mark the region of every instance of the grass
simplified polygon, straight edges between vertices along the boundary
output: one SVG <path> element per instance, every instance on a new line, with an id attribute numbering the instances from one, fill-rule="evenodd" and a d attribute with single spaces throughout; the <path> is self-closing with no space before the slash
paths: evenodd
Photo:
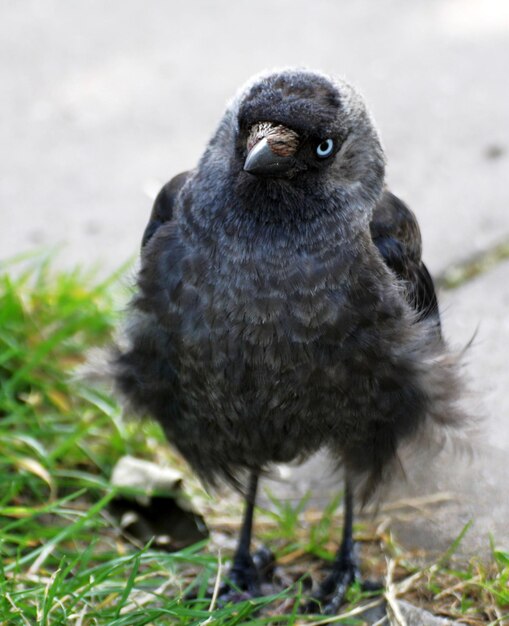
<path id="1" fill-rule="evenodd" d="M 202 506 L 213 532 L 211 540 L 173 553 L 138 545 L 122 532 L 107 506 L 117 493 L 108 480 L 114 463 L 125 453 L 159 462 L 170 461 L 186 473 L 184 464 L 170 453 L 159 428 L 152 424 L 123 422 L 120 409 L 110 396 L 79 381 L 72 374 L 90 347 L 106 344 L 118 319 L 117 302 L 125 300 L 116 275 L 103 282 L 82 271 L 56 272 L 48 259 L 36 258 L 13 261 L 0 267 L 0 624 L 82 625 L 201 624 L 264 624 L 331 623 L 323 618 L 298 616 L 297 607 L 311 576 L 320 576 L 322 560 L 332 560 L 340 527 L 339 498 L 329 504 L 322 519 L 304 500 L 295 507 L 273 499 L 271 510 L 258 513 L 257 534 L 277 551 L 280 580 L 267 598 L 222 607 L 210 600 L 208 589 L 228 569 L 218 556 L 218 546 L 231 542 L 239 524 L 239 500 L 233 496 L 221 499 L 221 506 L 206 497 L 191 476 L 187 478 L 190 489 L 201 496 Z M 502 616 L 509 614 L 509 553 L 493 548 L 493 561 L 489 565 L 472 562 L 468 567 L 455 568 L 451 557 L 456 545 L 432 566 L 420 567 L 418 557 L 399 548 L 388 534 L 375 531 L 372 523 L 356 529 L 363 542 L 363 560 L 371 577 L 392 576 L 392 593 L 401 596 L 473 625 L 502 623 Z M 337 624 L 359 623 L 359 603 L 381 601 L 352 589 L 342 617 L 333 618 Z"/>

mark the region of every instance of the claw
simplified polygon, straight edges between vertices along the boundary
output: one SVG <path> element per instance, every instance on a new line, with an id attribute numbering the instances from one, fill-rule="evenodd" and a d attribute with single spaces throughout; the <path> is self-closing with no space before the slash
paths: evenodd
<path id="1" fill-rule="evenodd" d="M 269 581 L 272 577 L 276 563 L 274 555 L 267 547 L 263 546 L 253 554 L 253 561 L 255 566 L 258 571 L 260 579 L 263 582 Z"/>
<path id="2" fill-rule="evenodd" d="M 219 602 L 222 606 L 228 603 L 235 603 L 259 597 L 263 595 L 261 591 L 261 583 L 266 581 L 271 578 L 275 562 L 274 556 L 271 551 L 266 548 L 261 548 L 254 553 L 253 556 L 247 556 L 241 560 L 238 559 L 233 565 L 228 575 L 228 582 L 222 585 L 219 592 Z"/>
<path id="3" fill-rule="evenodd" d="M 348 588 L 357 580 L 357 572 L 356 568 L 349 568 L 341 571 L 336 569 L 325 579 L 318 589 L 309 600 L 304 609 L 304 613 L 322 613 L 326 615 L 333 615 L 337 613 L 344 600 Z"/>
<path id="4" fill-rule="evenodd" d="M 234 590 L 248 593 L 250 597 L 256 597 L 260 595 L 260 575 L 252 557 L 249 554 L 248 557 L 240 561 L 235 562 L 228 575 L 228 579 L 229 583 L 224 584 L 225 590 Z"/>
<path id="5" fill-rule="evenodd" d="M 361 582 L 357 555 L 356 544 L 354 543 L 349 546 L 343 546 L 340 556 L 335 563 L 332 571 L 321 584 L 319 588 L 312 596 L 304 606 L 303 612 L 307 614 L 320 613 L 327 615 L 332 615 L 337 614 L 345 599 L 346 594 L 350 586 L 355 582 L 360 582 L 362 590 L 373 591 L 382 588 L 381 584 L 370 581 Z"/>

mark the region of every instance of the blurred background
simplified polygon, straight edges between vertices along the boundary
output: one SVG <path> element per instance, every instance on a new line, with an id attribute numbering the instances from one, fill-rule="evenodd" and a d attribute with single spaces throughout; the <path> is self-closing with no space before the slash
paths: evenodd
<path id="1" fill-rule="evenodd" d="M 423 233 L 425 261 L 444 289 L 442 296 L 446 333 L 456 345 L 463 346 L 479 328 L 469 359 L 469 375 L 477 394 L 469 409 L 489 417 L 484 432 L 487 449 L 477 476 L 484 476 L 482 508 L 493 516 L 485 522 L 488 530 L 499 524 L 498 536 L 507 537 L 508 503 L 503 511 L 492 507 L 498 487 L 496 477 L 509 448 L 508 350 L 509 346 L 509 78 L 509 2 L 505 0 L 343 0 L 215 1 L 190 0 L 185 3 L 88 0 L 80 3 L 57 0 L 3 0 L 0 12 L 0 70 L 2 86 L 0 105 L 0 260 L 41 245 L 65 244 L 58 258 L 61 265 L 98 265 L 108 273 L 136 254 L 155 194 L 171 176 L 196 164 L 230 97 L 253 74 L 267 68 L 288 65 L 306 66 L 346 77 L 362 91 L 379 126 L 388 157 L 388 185 L 416 211 Z M 465 480 L 467 469 L 456 480 Z"/>
<path id="2" fill-rule="evenodd" d="M 99 262 L 113 269 L 136 252 L 155 192 L 171 176 L 195 164 L 231 96 L 253 74 L 265 68 L 287 65 L 303 65 L 347 77 L 365 96 L 379 126 L 387 152 L 389 185 L 416 210 L 423 229 L 426 261 L 435 274 L 454 261 L 493 244 L 509 231 L 509 192 L 501 177 L 508 172 L 509 111 L 509 3 L 505 0 L 374 0 L 306 2 L 302 0 L 215 2 L 192 0 L 185 3 L 89 0 L 80 3 L 57 0 L 4 0 L 0 13 L 0 71 L 3 87 L 0 102 L 0 259 L 39 244 L 66 243 L 61 261 Z"/>

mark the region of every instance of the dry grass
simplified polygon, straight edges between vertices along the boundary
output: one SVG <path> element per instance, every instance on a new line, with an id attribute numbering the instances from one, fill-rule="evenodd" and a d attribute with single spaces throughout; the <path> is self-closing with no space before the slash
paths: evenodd
<path id="1" fill-rule="evenodd" d="M 311 581 L 324 575 L 324 562 L 332 560 L 341 526 L 340 497 L 320 512 L 300 503 L 294 507 L 274 501 L 272 510 L 258 512 L 256 535 L 275 550 L 279 564 L 267 598 L 223 607 L 208 591 L 226 570 L 240 520 L 241 501 L 232 495 L 211 501 L 190 475 L 186 483 L 213 531 L 211 541 L 171 554 L 141 545 L 120 528 L 107 507 L 116 493 L 109 480 L 113 463 L 124 454 L 175 464 L 186 472 L 185 465 L 170 454 L 160 430 L 153 424 L 123 423 L 118 406 L 105 394 L 76 382 L 70 374 L 88 348 L 107 340 L 115 322 L 114 281 L 98 283 L 81 272 L 55 274 L 48 263 L 37 261 L 0 270 L 0 355 L 0 624 L 137 626 L 143 624 L 238 624 L 359 623 L 360 605 L 384 601 L 382 597 L 368 597 L 355 587 L 351 589 L 341 617 L 327 618 L 298 616 L 298 606 Z M 355 532 L 362 546 L 362 564 L 367 577 L 386 581 L 385 599 L 395 607 L 399 597 L 469 625 L 502 624 L 509 614 L 509 553 L 494 549 L 491 563 L 471 562 L 468 566 L 454 567 L 453 548 L 435 563 L 424 565 L 423 554 L 407 552 L 392 539 L 387 521 L 396 512 L 388 506 L 376 521 L 359 523 Z M 436 507 L 449 494 L 438 494 L 433 498 L 398 503 L 398 515 L 419 515 Z"/>

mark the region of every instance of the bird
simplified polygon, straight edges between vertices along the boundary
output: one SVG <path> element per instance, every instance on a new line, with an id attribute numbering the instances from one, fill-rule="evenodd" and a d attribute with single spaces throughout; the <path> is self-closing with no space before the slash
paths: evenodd
<path id="1" fill-rule="evenodd" d="M 311 610 L 337 613 L 348 587 L 359 578 L 359 563 L 352 529 L 355 503 L 364 504 L 396 474 L 402 447 L 435 432 L 439 440 L 464 420 L 457 403 L 461 391 L 457 361 L 443 338 L 435 287 L 422 258 L 422 239 L 417 219 L 408 206 L 388 189 L 385 177 L 386 158 L 376 126 L 361 94 L 348 81 L 305 68 L 286 68 L 264 72 L 249 80 L 231 100 L 196 167 L 173 178 L 158 194 L 142 239 L 140 268 L 121 343 L 111 356 L 115 386 L 129 411 L 158 420 L 169 440 L 209 489 L 226 482 L 245 495 L 245 512 L 228 579 L 229 587 L 254 597 L 260 593 L 260 575 L 251 552 L 253 517 L 259 481 L 277 464 L 302 461 L 319 450 L 325 450 L 344 474 L 344 532 L 331 572 L 310 598 Z"/>

